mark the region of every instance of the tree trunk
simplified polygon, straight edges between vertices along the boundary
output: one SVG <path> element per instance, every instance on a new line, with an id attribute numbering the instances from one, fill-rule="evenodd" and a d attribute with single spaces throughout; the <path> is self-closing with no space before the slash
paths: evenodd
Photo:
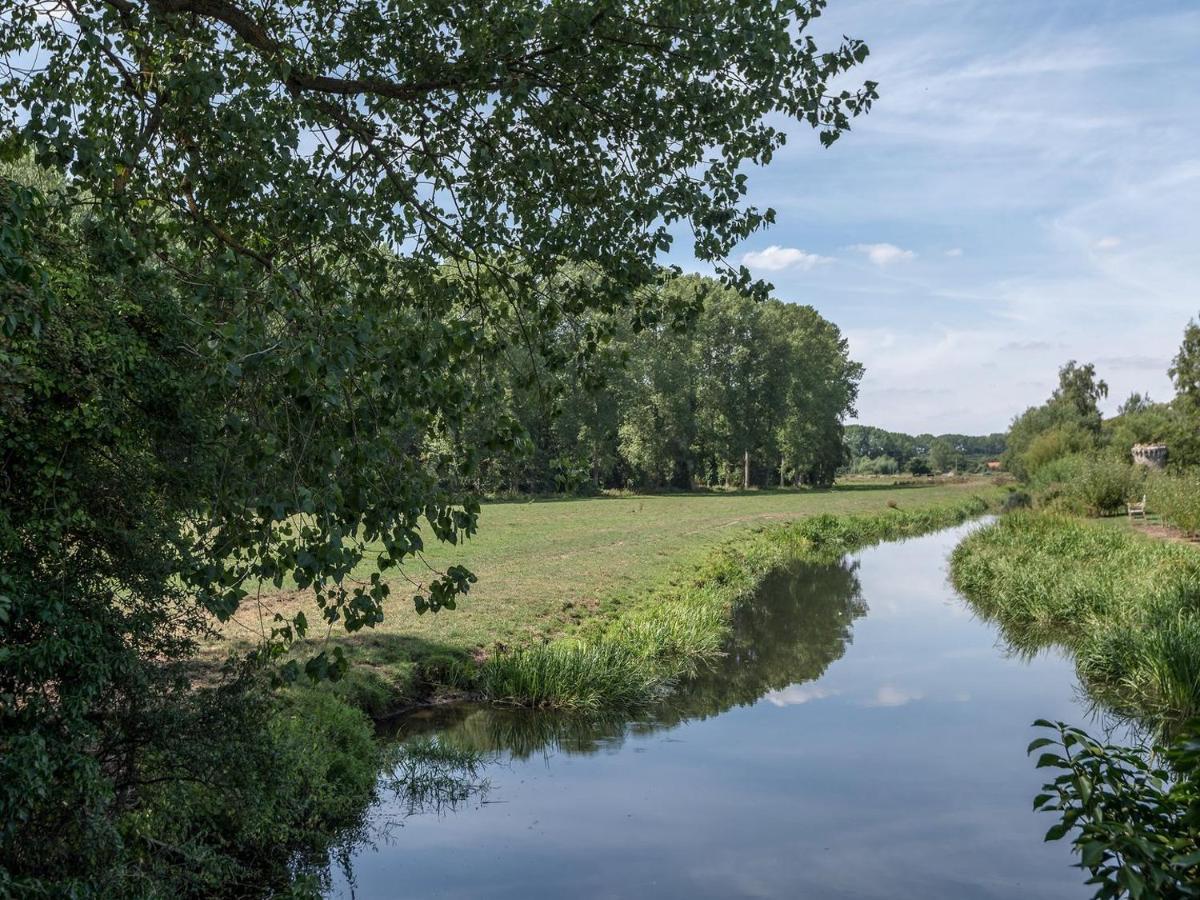
<path id="1" fill-rule="evenodd" d="M 785 470 L 786 468 L 786 458 L 781 456 L 781 459 L 779 473 L 779 483 L 780 487 L 784 487 L 786 482 Z"/>
<path id="2" fill-rule="evenodd" d="M 744 451 L 743 464 L 743 489 L 749 489 L 750 485 L 750 455 L 748 449 Z"/>

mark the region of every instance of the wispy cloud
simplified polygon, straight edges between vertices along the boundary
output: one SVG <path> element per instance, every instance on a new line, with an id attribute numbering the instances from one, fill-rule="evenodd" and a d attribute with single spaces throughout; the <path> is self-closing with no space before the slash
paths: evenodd
<path id="1" fill-rule="evenodd" d="M 796 248 L 771 245 L 763 250 L 747 252 L 742 256 L 742 263 L 750 268 L 768 271 L 781 271 L 789 269 L 808 271 L 818 265 L 831 262 L 833 259 Z"/>
<path id="2" fill-rule="evenodd" d="M 1090 0 L 1061 0 L 1049 13 L 1043 0 L 920 0 L 846 0 L 832 5 L 817 24 L 831 40 L 845 33 L 866 38 L 873 53 L 856 77 L 879 81 L 881 100 L 832 151 L 823 151 L 801 127 L 766 170 L 751 179 L 751 201 L 778 211 L 771 240 L 790 247 L 842 246 L 868 266 L 817 266 L 808 271 L 781 271 L 772 279 L 781 297 L 813 304 L 849 336 L 852 354 L 867 367 L 857 406 L 861 422 L 911 431 L 997 431 L 1052 391 L 1058 367 L 1068 360 L 1095 361 L 1110 386 L 1107 412 L 1135 389 L 1165 399 L 1174 394 L 1166 371 L 1187 323 L 1200 309 L 1200 255 L 1194 251 L 1200 218 L 1200 103 L 1185 86 L 1200 80 L 1200 6 L 1191 0 L 1164 0 L 1151 4 L 1098 4 Z"/>
<path id="3" fill-rule="evenodd" d="M 865 254 L 871 263 L 878 266 L 887 266 L 895 263 L 914 259 L 917 255 L 914 251 L 903 249 L 891 243 L 874 243 L 870 244 L 854 244 L 851 249 Z"/>

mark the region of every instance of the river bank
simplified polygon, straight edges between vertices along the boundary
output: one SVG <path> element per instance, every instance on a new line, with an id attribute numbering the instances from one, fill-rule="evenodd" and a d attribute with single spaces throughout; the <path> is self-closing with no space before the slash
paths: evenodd
<path id="1" fill-rule="evenodd" d="M 343 647 L 352 664 L 349 676 L 331 689 L 347 702 L 380 719 L 412 705 L 470 696 L 511 704 L 597 709 L 642 702 L 661 692 L 666 685 L 720 652 L 732 606 L 768 572 L 798 555 L 840 554 L 861 545 L 939 528 L 979 514 L 1006 494 L 1003 488 L 985 480 L 923 487 L 862 486 L 825 492 L 773 492 L 727 495 L 673 495 L 494 505 L 485 509 L 482 535 L 464 547 L 431 549 L 430 566 L 469 565 L 481 581 L 457 610 L 419 617 L 399 595 L 384 625 L 355 635 L 331 636 L 328 643 Z M 261 602 L 263 617 L 301 605 L 305 598 L 285 593 Z M 310 641 L 298 646 L 297 653 L 312 653 L 328 645 Z M 228 637 L 224 650 L 248 646 L 244 638 Z"/>
<path id="2" fill-rule="evenodd" d="M 1189 544 L 1158 540 L 1129 529 L 1075 517 L 1037 512 L 1012 513 L 970 536 L 953 554 L 951 571 L 955 584 L 982 616 L 998 624 L 1009 643 L 1029 651 L 1056 644 L 1070 650 L 1088 692 L 1130 717 L 1167 731 L 1200 712 L 1200 613 L 1195 602 L 1200 585 L 1200 554 Z"/>

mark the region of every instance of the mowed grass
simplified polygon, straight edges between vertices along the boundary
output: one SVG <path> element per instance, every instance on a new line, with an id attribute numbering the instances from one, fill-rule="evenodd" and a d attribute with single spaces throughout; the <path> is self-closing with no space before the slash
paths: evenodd
<path id="1" fill-rule="evenodd" d="M 850 516 L 898 510 L 910 512 L 964 502 L 974 495 L 996 500 L 1004 491 L 985 480 L 910 486 L 859 484 L 826 491 L 799 490 L 622 496 L 485 503 L 477 536 L 460 546 L 430 545 L 423 557 L 437 571 L 455 563 L 469 567 L 479 579 L 456 609 L 418 616 L 411 603 L 412 585 L 395 578 L 384 624 L 351 636 L 334 627 L 329 638 L 343 647 L 355 666 L 372 670 L 376 681 L 403 695 L 410 688 L 415 663 L 443 681 L 452 681 L 456 662 L 469 656 L 479 659 L 573 633 L 581 623 L 613 620 L 625 610 L 686 581 L 718 546 L 748 531 L 822 515 Z M 251 647 L 270 626 L 274 612 L 290 615 L 303 608 L 310 623 L 310 646 L 325 639 L 318 610 L 307 593 L 283 591 L 248 600 L 224 633 L 224 641 L 214 652 Z M 406 566 L 405 575 L 420 583 L 431 571 L 420 562 Z M 366 578 L 374 566 L 366 562 L 360 574 Z"/>

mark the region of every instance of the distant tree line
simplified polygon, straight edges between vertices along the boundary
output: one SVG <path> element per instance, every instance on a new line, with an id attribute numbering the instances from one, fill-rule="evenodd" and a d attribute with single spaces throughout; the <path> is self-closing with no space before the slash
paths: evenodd
<path id="1" fill-rule="evenodd" d="M 761 302 L 709 278 L 692 275 L 669 279 L 661 289 L 664 307 L 692 310 L 690 317 L 638 328 L 597 315 L 567 316 L 534 346 L 513 339 L 501 364 L 494 369 L 496 405 L 477 413 L 479 425 L 498 416 L 511 417 L 526 439 L 516 448 L 504 445 L 484 454 L 472 488 L 484 492 L 583 492 L 605 488 L 688 489 L 697 486 L 742 487 L 831 482 L 844 460 L 843 419 L 852 414 L 863 367 L 849 358 L 847 343 L 838 328 L 809 307 L 771 299 Z M 575 358 L 580 344 L 591 341 L 597 346 L 576 365 L 550 365 L 553 361 Z"/>
<path id="2" fill-rule="evenodd" d="M 850 425 L 845 428 L 845 442 L 847 450 L 847 471 L 858 474 L 939 474 L 951 471 L 976 471 L 982 469 L 987 461 L 998 458 L 1006 449 L 1006 436 L 1002 433 L 983 435 L 944 434 L 935 436 L 927 433 L 912 435 L 864 425 Z"/>

